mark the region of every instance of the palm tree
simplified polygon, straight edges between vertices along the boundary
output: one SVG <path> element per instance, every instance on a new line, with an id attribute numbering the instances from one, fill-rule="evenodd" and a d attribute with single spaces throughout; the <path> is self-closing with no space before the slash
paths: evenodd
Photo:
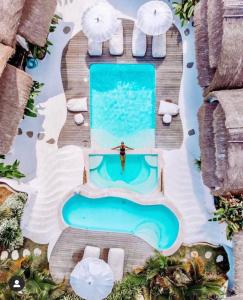
<path id="1" fill-rule="evenodd" d="M 223 293 L 221 289 L 226 279 L 222 276 L 210 274 L 205 272 L 205 268 L 203 260 L 200 257 L 189 260 L 183 267 L 183 268 L 187 275 L 190 280 L 187 285 L 185 291 L 185 299 L 190 300 L 200 300 L 211 299 L 211 297 L 219 297 L 223 295 Z"/>

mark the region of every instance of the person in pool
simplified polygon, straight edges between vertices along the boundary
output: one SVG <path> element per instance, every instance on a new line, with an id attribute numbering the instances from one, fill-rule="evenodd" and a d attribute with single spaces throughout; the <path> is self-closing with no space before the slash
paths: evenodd
<path id="1" fill-rule="evenodd" d="M 120 145 L 116 147 L 112 148 L 112 150 L 120 149 L 120 157 L 122 169 L 124 172 L 125 167 L 126 157 L 126 152 L 127 148 L 129 150 L 134 150 L 134 149 L 129 147 L 125 145 L 123 141 L 122 141 Z"/>

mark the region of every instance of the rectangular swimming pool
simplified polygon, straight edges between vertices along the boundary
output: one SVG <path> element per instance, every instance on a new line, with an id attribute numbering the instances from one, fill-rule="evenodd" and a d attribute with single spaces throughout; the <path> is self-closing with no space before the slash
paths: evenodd
<path id="1" fill-rule="evenodd" d="M 91 154 L 93 155 L 89 155 L 90 181 L 95 185 L 100 188 L 113 188 L 126 189 L 134 191 L 140 193 L 148 193 L 154 191 L 158 186 L 158 155 L 129 154 L 126 155 L 126 161 L 125 168 L 126 169 L 122 170 L 119 154 L 113 154 L 95 155 Z"/>
<path id="2" fill-rule="evenodd" d="M 147 147 L 152 148 L 155 146 L 155 130 L 156 88 L 155 67 L 151 64 L 94 64 L 90 66 L 90 115 L 91 137 L 92 147 L 111 148 L 117 146 L 122 140 L 127 145 L 134 148 L 143 148 Z"/>

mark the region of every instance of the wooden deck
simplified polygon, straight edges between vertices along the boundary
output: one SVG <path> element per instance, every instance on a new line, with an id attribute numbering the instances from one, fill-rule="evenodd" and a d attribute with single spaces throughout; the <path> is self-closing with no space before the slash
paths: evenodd
<path id="1" fill-rule="evenodd" d="M 52 252 L 49 263 L 49 268 L 54 281 L 59 282 L 65 278 L 69 280 L 70 274 L 77 263 L 82 258 L 82 254 L 86 245 L 96 246 L 100 247 L 102 252 L 107 256 L 107 251 L 102 251 L 104 249 L 115 247 L 119 247 L 125 249 L 125 260 L 124 273 L 131 271 L 133 267 L 143 265 L 147 258 L 154 254 L 154 248 L 141 239 L 132 235 L 117 233 L 101 232 L 81 230 L 79 229 L 68 228 L 63 231 Z"/>
<path id="2" fill-rule="evenodd" d="M 142 58 L 134 58 L 131 51 L 132 43 L 132 39 L 133 21 L 123 20 L 124 32 L 124 54 L 119 57 L 114 57 L 109 54 L 108 45 L 106 42 L 104 45 L 103 54 L 101 58 L 91 57 L 87 54 L 87 40 L 82 31 L 72 38 L 64 50 L 62 60 L 61 71 L 64 89 L 67 99 L 84 96 L 89 98 L 89 65 L 93 63 L 143 63 L 145 62 L 154 64 L 156 68 L 156 80 L 157 110 L 158 110 L 159 101 L 167 98 L 171 99 L 176 103 L 178 102 L 179 92 L 182 74 L 182 64 L 183 60 L 181 39 L 180 34 L 176 27 L 172 27 L 167 33 L 167 54 L 165 59 L 153 59 L 151 55 L 151 38 L 148 38 L 148 46 L 146 56 Z M 72 144 L 81 146 L 90 147 L 90 141 L 89 112 L 84 113 L 85 121 L 88 126 L 77 126 L 74 122 L 72 113 L 68 112 L 67 120 L 60 134 L 58 143 L 59 147 Z M 182 142 L 183 136 L 181 120 L 179 116 L 174 118 L 170 126 L 164 126 L 161 121 L 161 117 L 156 115 L 156 147 L 164 149 L 172 149 L 179 148 Z"/>

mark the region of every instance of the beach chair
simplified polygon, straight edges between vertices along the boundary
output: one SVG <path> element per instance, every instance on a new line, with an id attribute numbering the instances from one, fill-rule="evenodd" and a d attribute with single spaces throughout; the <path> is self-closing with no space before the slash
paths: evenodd
<path id="1" fill-rule="evenodd" d="M 166 33 L 156 36 L 153 36 L 152 41 L 152 57 L 155 58 L 164 58 L 166 55 Z"/>
<path id="2" fill-rule="evenodd" d="M 87 257 L 92 257 L 99 258 L 100 256 L 100 248 L 98 247 L 90 246 L 86 246 L 84 250 L 84 253 L 82 259 L 89 258 Z"/>
<path id="3" fill-rule="evenodd" d="M 109 51 L 111 55 L 117 56 L 122 55 L 124 50 L 123 39 L 123 27 L 122 22 L 123 21 L 119 20 L 119 26 L 117 31 L 112 37 L 109 41 Z"/>
<path id="4" fill-rule="evenodd" d="M 134 57 L 144 57 L 146 53 L 147 45 L 147 41 L 146 34 L 144 33 L 134 25 L 133 31 L 132 42 L 132 53 Z"/>
<path id="5" fill-rule="evenodd" d="M 107 261 L 113 272 L 114 278 L 115 281 L 119 281 L 122 280 L 123 277 L 124 265 L 125 254 L 124 249 L 118 248 L 110 248 L 108 255 L 108 261 Z"/>
<path id="6" fill-rule="evenodd" d="M 92 41 L 94 40 L 88 40 L 88 54 L 91 56 L 101 56 L 102 54 L 103 46 L 102 42 Z"/>

